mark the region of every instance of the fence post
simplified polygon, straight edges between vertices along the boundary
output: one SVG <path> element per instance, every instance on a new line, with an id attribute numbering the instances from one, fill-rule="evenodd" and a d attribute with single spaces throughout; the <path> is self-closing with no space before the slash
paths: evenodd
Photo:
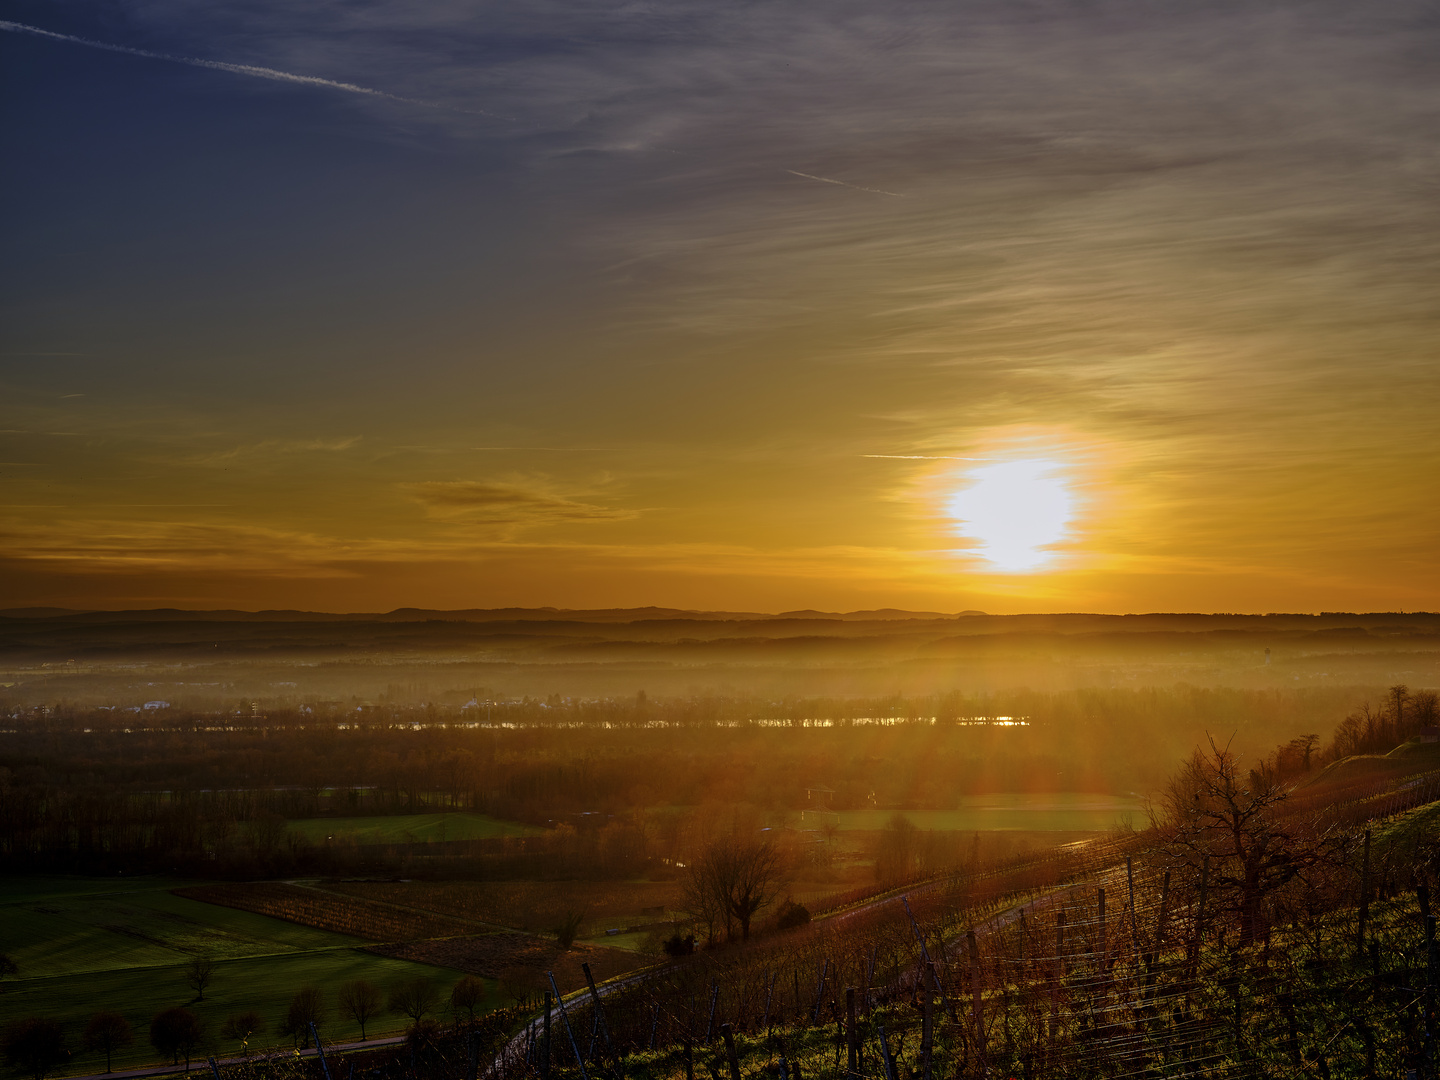
<path id="1" fill-rule="evenodd" d="M 922 1034 L 920 1048 L 923 1080 L 932 1080 L 933 1036 L 933 995 L 929 986 L 925 984 L 922 988 L 923 1011 L 922 1016 Z"/>
<path id="2" fill-rule="evenodd" d="M 317 1031 L 313 1021 L 308 1024 L 310 1033 L 315 1045 L 317 1056 L 319 1057 L 326 1080 L 332 1080 L 326 1057 Z"/>
<path id="3" fill-rule="evenodd" d="M 1369 887 L 1369 872 L 1371 841 L 1371 830 L 1365 829 L 1360 889 L 1359 914 L 1357 927 L 1356 948 L 1357 960 L 1363 960 L 1365 948 L 1364 941 L 1368 913 Z"/>
<path id="4" fill-rule="evenodd" d="M 859 1049 L 857 1040 L 855 998 L 855 987 L 846 987 L 845 995 L 846 1001 L 846 1036 L 848 1056 L 848 1074 L 849 1080 L 859 1080 Z"/>
<path id="5" fill-rule="evenodd" d="M 886 1075 L 886 1080 L 898 1080 L 893 1059 L 889 1048 L 885 1030 L 883 1025 L 878 1027 L 878 1031 Z"/>
<path id="6" fill-rule="evenodd" d="M 596 1019 L 606 1047 L 607 1054 L 614 1057 L 614 1050 L 607 1022 L 604 1015 L 602 1003 L 588 963 L 582 963 L 582 970 L 585 976 L 596 1013 Z"/>
<path id="7" fill-rule="evenodd" d="M 210 1055 L 207 1060 L 211 1070 L 213 1078 L 213 1080 L 221 1080 L 216 1061 L 214 1057 Z"/>
<path id="8" fill-rule="evenodd" d="M 980 1059 L 982 1071 L 985 1067 L 985 1036 L 983 1020 L 982 974 L 976 934 L 973 927 L 967 931 L 967 940 L 971 972 L 973 1018 L 978 1055 Z"/>
<path id="9" fill-rule="evenodd" d="M 553 972 L 547 971 L 546 975 L 549 980 L 557 1002 L 565 1028 L 575 1056 L 582 1080 L 588 1080 L 583 1058 L 570 1023 L 563 999 L 559 993 L 553 976 Z"/>
<path id="10" fill-rule="evenodd" d="M 1209 856 L 1205 855 L 1202 864 L 1195 921 L 1189 951 L 1188 959 L 1192 978 L 1194 965 L 1198 962 L 1199 952 L 1203 931 L 1208 881 Z"/>
<path id="11" fill-rule="evenodd" d="M 721 1034 L 724 1041 L 730 1072 L 730 1080 L 741 1080 L 737 1054 L 731 1024 L 727 1022 L 721 1025 Z"/>
<path id="12" fill-rule="evenodd" d="M 1164 938 L 1168 916 L 1170 882 L 1171 872 L 1167 869 L 1164 874 L 1162 885 L 1160 906 L 1157 918 L 1155 947 L 1157 951 L 1163 947 Z"/>
<path id="13" fill-rule="evenodd" d="M 1102 887 L 1097 890 L 1098 896 L 1098 939 L 1099 969 L 1102 975 L 1108 973 L 1108 929 L 1106 915 L 1106 898 L 1105 889 Z"/>
<path id="14" fill-rule="evenodd" d="M 541 1053 L 541 1076 L 548 1080 L 551 1064 L 551 1016 L 553 1008 L 553 1002 L 551 992 L 547 990 L 544 995 L 543 1042 Z M 472 1049 L 472 1061 L 474 1054 Z"/>

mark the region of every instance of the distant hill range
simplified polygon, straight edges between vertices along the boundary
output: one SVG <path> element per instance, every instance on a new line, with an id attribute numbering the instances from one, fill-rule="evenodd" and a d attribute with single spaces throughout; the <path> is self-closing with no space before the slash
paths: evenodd
<path id="1" fill-rule="evenodd" d="M 1395 626 L 1413 630 L 1427 625 L 1440 631 L 1440 612 L 1342 612 L 1242 614 L 1224 613 L 1155 613 L 1105 614 L 1081 612 L 997 615 L 975 610 L 948 613 L 887 608 L 834 613 L 810 609 L 774 613 L 694 610 L 648 606 L 635 608 L 571 609 L 548 607 L 529 608 L 453 609 L 400 608 L 387 612 L 330 613 L 282 609 L 257 611 L 173 609 L 93 610 L 40 607 L 0 609 L 0 620 L 38 620 L 71 624 L 147 623 L 535 623 L 610 624 L 709 622 L 755 623 L 804 622 L 874 623 L 966 621 L 968 631 L 989 633 L 1011 631 L 1066 633 L 1289 629 L 1318 630 L 1331 628 Z"/>

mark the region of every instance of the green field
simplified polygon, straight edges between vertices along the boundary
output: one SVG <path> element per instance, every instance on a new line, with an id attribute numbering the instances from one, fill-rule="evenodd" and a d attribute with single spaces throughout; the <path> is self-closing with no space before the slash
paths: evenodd
<path id="1" fill-rule="evenodd" d="M 18 977 L 6 981 L 0 999 L 0 1024 L 28 1015 L 52 1016 L 66 1024 L 68 1044 L 77 1051 L 85 1022 L 94 1011 L 109 1010 L 124 1014 L 135 1030 L 136 1045 L 114 1056 L 115 1068 L 136 1067 L 157 1060 L 147 1038 L 150 1018 L 167 1007 L 185 1004 L 203 1019 L 211 1037 L 208 1053 L 233 1053 L 237 1048 L 218 1039 L 220 1024 L 232 1013 L 253 1008 L 267 1020 L 269 1034 L 252 1041 L 252 1048 L 283 1041 L 276 1029 L 292 994 L 307 982 L 323 988 L 331 1013 L 323 1034 L 337 1040 L 359 1038 L 359 1027 L 336 1011 L 335 990 L 343 980 L 365 977 L 385 988 L 412 974 L 434 978 L 445 991 L 462 973 L 453 970 L 381 957 L 364 951 L 360 940 L 242 911 L 175 897 L 168 890 L 188 882 L 159 879 L 59 879 L 9 878 L 0 883 L 0 952 L 7 952 L 19 967 Z M 203 1002 L 195 1002 L 183 974 L 186 963 L 201 953 L 214 959 L 214 975 Z M 67 1071 L 72 1074 L 104 1071 L 103 1056 L 77 1054 Z M 370 1036 L 402 1028 L 401 1020 L 387 1016 L 369 1024 Z M 486 981 L 490 1003 L 498 1003 L 495 984 Z"/>
<path id="2" fill-rule="evenodd" d="M 1127 820 L 1139 828 L 1145 819 L 1141 801 L 1135 797 L 1078 793 L 1048 793 L 1044 794 L 1000 794 L 963 797 L 957 809 L 940 811 L 908 811 L 903 814 L 921 830 L 965 832 L 1010 831 L 1062 832 L 1106 831 Z M 842 832 L 883 829 L 895 811 L 870 810 L 866 811 L 841 811 L 830 816 Z M 825 816 L 806 812 L 800 828 L 819 828 Z"/>
<path id="3" fill-rule="evenodd" d="M 414 843 L 538 835 L 545 831 L 540 828 L 466 812 L 385 816 L 298 819 L 287 822 L 287 829 L 316 844 L 333 840 L 366 845 L 375 844 Z"/>

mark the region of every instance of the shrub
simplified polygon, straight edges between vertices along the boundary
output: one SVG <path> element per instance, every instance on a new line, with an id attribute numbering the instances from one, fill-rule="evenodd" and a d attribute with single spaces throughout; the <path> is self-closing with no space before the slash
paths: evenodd
<path id="1" fill-rule="evenodd" d="M 811 914 L 806 907 L 792 900 L 786 903 L 779 914 L 777 925 L 780 930 L 787 930 L 808 924 L 811 920 Z"/>
<path id="2" fill-rule="evenodd" d="M 64 1034 L 60 1023 L 50 1018 L 28 1017 L 14 1022 L 7 1026 L 0 1041 L 6 1060 L 16 1068 L 40 1080 L 71 1057 L 64 1044 Z"/>

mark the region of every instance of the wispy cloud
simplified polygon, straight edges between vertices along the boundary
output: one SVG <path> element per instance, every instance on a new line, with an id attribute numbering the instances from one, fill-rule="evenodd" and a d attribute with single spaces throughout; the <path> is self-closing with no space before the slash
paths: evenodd
<path id="1" fill-rule="evenodd" d="M 25 34 L 111 52 L 290 84 L 319 87 L 433 109 L 503 119 L 483 110 L 468 109 L 396 94 L 339 80 L 293 73 L 256 65 L 241 64 L 170 54 L 61 33 L 30 25 L 6 20 L 0 20 L 0 31 Z"/>
<path id="2" fill-rule="evenodd" d="M 215 466 L 227 466 L 239 461 L 308 453 L 340 452 L 354 447 L 362 441 L 360 435 L 328 439 L 320 438 L 304 440 L 283 440 L 273 439 L 193 456 L 188 459 L 191 464 Z"/>
<path id="3" fill-rule="evenodd" d="M 515 485 L 467 481 L 431 481 L 402 484 L 403 490 L 437 516 L 495 524 L 515 525 L 570 522 L 616 521 L 634 517 L 636 512 L 599 506 Z"/>

